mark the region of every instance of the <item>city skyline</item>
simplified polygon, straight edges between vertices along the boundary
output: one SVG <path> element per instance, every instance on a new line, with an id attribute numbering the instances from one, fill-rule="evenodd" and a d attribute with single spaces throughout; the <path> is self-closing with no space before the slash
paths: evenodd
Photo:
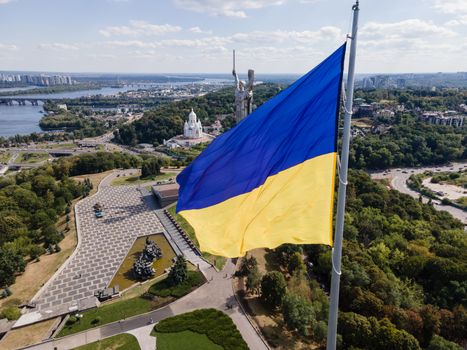
<path id="1" fill-rule="evenodd" d="M 259 73 L 304 73 L 333 51 L 344 41 L 350 22 L 350 9 L 353 1 L 321 0 L 230 1 L 210 0 L 172 0 L 157 4 L 147 0 L 83 0 L 79 2 L 51 0 L 0 0 L 0 67 L 2 71 L 94 72 L 111 73 L 228 73 L 231 69 L 231 50 L 235 48 L 238 54 L 237 68 L 240 73 L 251 67 Z M 357 68 L 358 73 L 451 72 L 466 71 L 465 57 L 467 53 L 467 45 L 463 39 L 467 33 L 467 2 L 460 0 L 439 0 L 407 1 L 398 0 L 390 2 L 362 2 L 362 7 Z"/>

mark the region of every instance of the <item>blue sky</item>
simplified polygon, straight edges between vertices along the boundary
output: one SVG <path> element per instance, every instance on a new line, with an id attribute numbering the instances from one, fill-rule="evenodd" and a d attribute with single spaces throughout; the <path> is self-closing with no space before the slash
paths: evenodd
<path id="1" fill-rule="evenodd" d="M 349 29 L 352 0 L 0 0 L 0 70 L 28 70 L 84 72 L 124 72 L 147 73 L 184 72 L 227 73 L 231 70 L 231 50 L 235 48 L 238 53 L 238 71 L 245 71 L 250 67 L 261 73 L 301 73 L 307 71 L 333 51 L 345 40 L 345 35 Z M 467 71 L 467 0 L 362 0 L 361 5 L 361 17 L 357 69 L 359 73 Z"/>

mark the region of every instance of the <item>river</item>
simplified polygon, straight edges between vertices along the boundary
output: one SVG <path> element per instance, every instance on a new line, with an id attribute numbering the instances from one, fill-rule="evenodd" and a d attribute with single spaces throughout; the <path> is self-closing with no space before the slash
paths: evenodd
<path id="1" fill-rule="evenodd" d="M 35 132 L 42 132 L 39 126 L 39 122 L 44 112 L 42 106 L 33 106 L 29 105 L 23 106 L 14 105 L 12 106 L 0 105 L 0 137 L 8 137 L 16 135 L 26 135 Z M 48 94 L 28 94 L 13 96 L 6 96 L 9 98 L 41 98 L 51 99 L 78 98 L 87 96 L 100 95 L 107 96 L 138 89 L 162 86 L 170 86 L 191 84 L 191 82 L 174 82 L 172 83 L 156 83 L 134 84 L 117 88 L 105 87 L 100 89 L 86 90 Z M 195 83 L 221 83 L 226 80 L 221 79 L 207 79 Z M 0 97 L 2 92 L 23 90 L 26 88 L 9 88 L 5 89 L 0 89 Z"/>
<path id="2" fill-rule="evenodd" d="M 8 137 L 16 135 L 26 135 L 35 132 L 41 132 L 42 130 L 39 126 L 39 122 L 44 112 L 42 105 L 36 106 L 27 105 L 25 106 L 12 105 L 14 106 L 0 105 L 0 137 Z M 7 96 L 10 98 L 18 97 L 19 98 L 44 98 L 51 99 L 74 98 L 101 94 L 106 96 L 128 91 L 137 88 L 133 86 L 125 86 L 121 88 L 114 88 L 106 87 L 101 89 L 77 91 L 48 94 L 28 94 L 13 96 Z M 2 91 L 17 91 L 23 89 L 17 88 L 11 89 L 4 89 L 0 91 L 0 96 Z"/>

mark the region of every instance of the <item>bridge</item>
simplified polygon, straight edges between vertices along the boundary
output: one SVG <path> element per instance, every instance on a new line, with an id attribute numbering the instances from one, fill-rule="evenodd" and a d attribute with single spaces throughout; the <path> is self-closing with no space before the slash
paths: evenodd
<path id="1" fill-rule="evenodd" d="M 14 106 L 16 102 L 16 104 L 22 106 L 29 104 L 33 106 L 38 106 L 40 102 L 44 103 L 43 102 L 47 100 L 48 99 L 42 98 L 36 98 L 26 97 L 22 98 L 18 97 L 0 97 L 0 105 Z"/>

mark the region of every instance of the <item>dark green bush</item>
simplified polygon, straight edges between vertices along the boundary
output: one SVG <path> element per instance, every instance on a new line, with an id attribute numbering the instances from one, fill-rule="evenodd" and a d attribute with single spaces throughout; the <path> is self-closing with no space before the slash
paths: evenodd
<path id="1" fill-rule="evenodd" d="M 248 347 L 232 320 L 225 314 L 220 311 L 213 309 L 203 309 L 183 314 L 163 320 L 156 325 L 154 329 L 158 332 L 165 333 L 175 333 L 187 330 L 201 334 L 205 334 L 211 341 L 221 346 L 226 350 L 247 350 Z"/>

